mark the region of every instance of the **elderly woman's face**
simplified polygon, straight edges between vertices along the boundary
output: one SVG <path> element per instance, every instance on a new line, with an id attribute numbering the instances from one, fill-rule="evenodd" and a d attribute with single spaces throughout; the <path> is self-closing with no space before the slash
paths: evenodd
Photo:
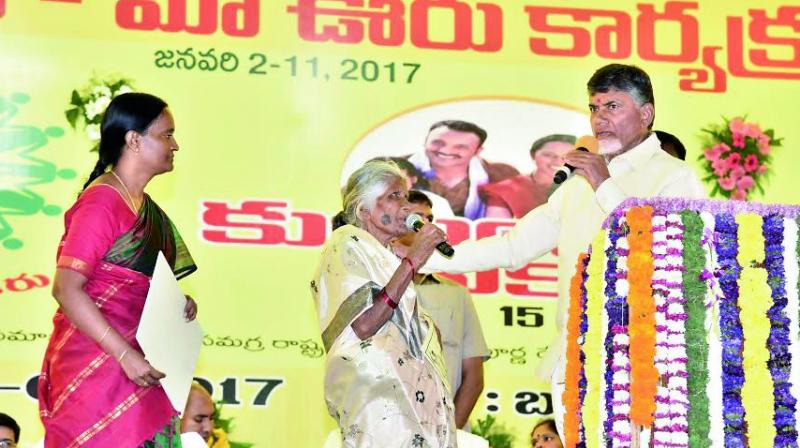
<path id="1" fill-rule="evenodd" d="M 389 184 L 387 189 L 376 200 L 374 206 L 363 211 L 360 217 L 366 230 L 382 241 L 401 236 L 405 234 L 409 231 L 405 224 L 405 220 L 410 212 L 409 204 L 407 200 L 407 195 L 408 191 L 405 179 L 399 178 Z"/>

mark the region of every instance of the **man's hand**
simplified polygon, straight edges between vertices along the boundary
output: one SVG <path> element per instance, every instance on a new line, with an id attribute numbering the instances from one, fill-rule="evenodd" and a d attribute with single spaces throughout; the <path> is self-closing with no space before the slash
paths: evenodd
<path id="1" fill-rule="evenodd" d="M 575 173 L 586 178 L 595 191 L 606 179 L 610 177 L 605 157 L 601 155 L 583 151 L 572 151 L 566 155 L 565 162 L 576 168 Z"/>

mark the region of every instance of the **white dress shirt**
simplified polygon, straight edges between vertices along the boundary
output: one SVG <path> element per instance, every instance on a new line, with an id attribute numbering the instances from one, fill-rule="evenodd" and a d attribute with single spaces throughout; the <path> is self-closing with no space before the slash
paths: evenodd
<path id="1" fill-rule="evenodd" d="M 706 191 L 688 164 L 664 152 L 655 134 L 651 133 L 649 137 L 637 146 L 611 160 L 608 166 L 610 177 L 595 191 L 583 176 L 572 176 L 550 196 L 548 202 L 530 211 L 507 233 L 478 240 L 465 241 L 455 247 L 455 256 L 448 260 L 435 252 L 425 267 L 424 271 L 459 273 L 503 268 L 515 270 L 557 247 L 559 259 L 558 289 L 559 299 L 556 315 L 557 334 L 549 345 L 548 353 L 541 362 L 537 373 L 544 380 L 550 380 L 564 349 L 564 334 L 569 296 L 569 286 L 579 254 L 586 251 L 608 215 L 627 197 L 671 197 L 706 198 Z"/>

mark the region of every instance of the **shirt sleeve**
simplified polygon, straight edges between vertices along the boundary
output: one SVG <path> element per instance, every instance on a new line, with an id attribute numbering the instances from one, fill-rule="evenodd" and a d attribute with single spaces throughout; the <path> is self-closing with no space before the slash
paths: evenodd
<path id="1" fill-rule="evenodd" d="M 489 359 L 490 353 L 482 331 L 481 325 L 471 296 L 465 289 L 464 296 L 464 311 L 462 357 L 464 359 L 475 357 L 482 357 L 484 362 Z"/>
<path id="2" fill-rule="evenodd" d="M 602 182 L 595 192 L 596 199 L 603 212 L 608 215 L 620 204 L 628 197 L 625 194 L 614 181 L 612 177 L 610 177 L 603 182 Z"/>
<path id="3" fill-rule="evenodd" d="M 72 215 L 67 227 L 57 262 L 57 267 L 70 269 L 82 274 L 87 277 L 93 272 L 97 264 L 108 251 L 116 239 L 118 226 L 115 216 L 115 201 L 119 200 L 118 193 L 111 188 L 99 186 L 93 186 L 82 193 L 78 201 L 77 207 Z"/>
<path id="4" fill-rule="evenodd" d="M 563 199 L 563 188 L 559 188 L 550 197 L 548 202 L 532 210 L 519 220 L 511 230 L 506 233 L 477 240 L 468 240 L 457 245 L 453 257 L 447 258 L 435 251 L 421 271 L 426 272 L 438 272 L 459 273 L 490 270 L 495 268 L 520 269 L 532 260 L 538 258 L 557 246 L 560 226 L 559 213 L 560 206 Z"/>

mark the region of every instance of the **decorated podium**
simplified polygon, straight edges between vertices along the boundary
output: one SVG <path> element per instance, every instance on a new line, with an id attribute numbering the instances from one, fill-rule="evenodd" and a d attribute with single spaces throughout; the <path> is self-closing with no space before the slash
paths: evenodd
<path id="1" fill-rule="evenodd" d="M 587 252 L 580 256 L 571 284 L 567 335 L 564 446 L 607 447 L 797 447 L 797 400 L 800 395 L 800 360 L 798 289 L 798 207 L 754 204 L 748 202 L 670 199 L 627 200 L 609 218 Z"/>

